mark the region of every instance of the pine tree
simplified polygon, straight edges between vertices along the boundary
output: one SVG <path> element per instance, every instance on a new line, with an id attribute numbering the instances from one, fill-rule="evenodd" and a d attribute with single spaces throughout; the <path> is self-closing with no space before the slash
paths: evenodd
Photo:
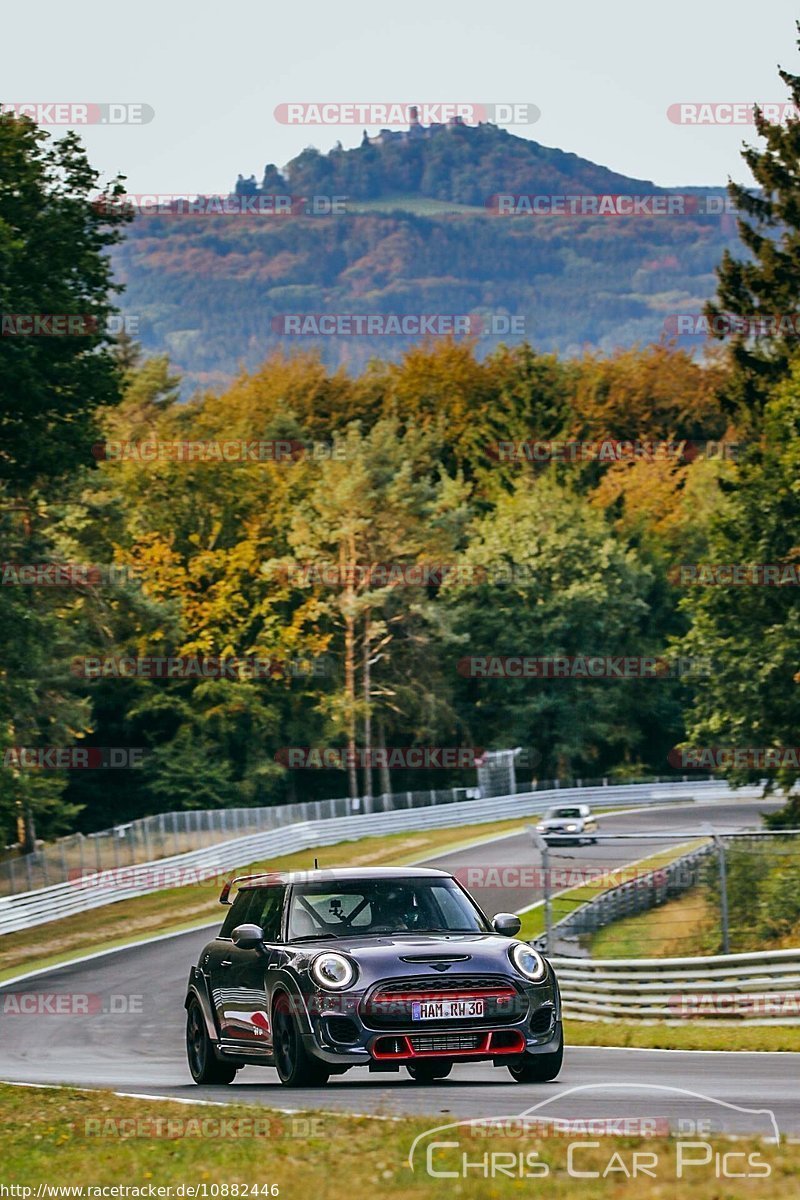
<path id="1" fill-rule="evenodd" d="M 771 387 L 788 373 L 789 358 L 800 343 L 800 118 L 791 118 L 785 124 L 771 122 L 757 106 L 753 115 L 757 132 L 764 143 L 763 149 L 746 145 L 741 153 L 757 184 L 756 190 L 730 181 L 727 189 L 740 214 L 737 224 L 740 236 L 750 255 L 737 259 L 726 249 L 718 271 L 717 298 L 707 304 L 705 311 L 715 337 L 729 338 L 733 371 L 725 399 L 729 408 L 756 421 Z M 789 89 L 792 104 L 800 112 L 800 76 L 779 68 L 779 76 Z"/>

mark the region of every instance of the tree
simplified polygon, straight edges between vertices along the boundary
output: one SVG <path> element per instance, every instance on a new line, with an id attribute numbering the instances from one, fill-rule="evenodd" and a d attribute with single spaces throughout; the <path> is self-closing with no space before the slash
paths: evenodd
<path id="1" fill-rule="evenodd" d="M 359 720 L 363 728 L 363 748 L 367 765 L 373 748 L 372 714 L 375 697 L 380 697 L 384 710 L 393 708 L 395 694 L 390 662 L 390 648 L 404 622 L 407 635 L 412 611 L 419 623 L 425 624 L 426 586 L 409 586 L 403 577 L 390 573 L 429 567 L 449 557 L 464 516 L 466 490 L 461 481 L 437 472 L 434 441 L 424 433 L 402 430 L 396 419 L 383 419 L 366 433 L 354 422 L 336 447 L 344 452 L 322 462 L 315 486 L 293 520 L 290 542 L 301 565 L 320 566 L 335 577 L 333 587 L 322 585 L 320 601 L 343 637 L 344 687 L 326 698 L 326 708 L 334 733 L 345 736 L 348 750 L 348 783 L 351 796 L 357 796 L 356 753 Z M 371 796 L 371 768 L 365 766 L 365 795 Z M 379 660 L 381 664 L 380 686 L 372 673 Z"/>
<path id="2" fill-rule="evenodd" d="M 119 226 L 128 217 L 114 207 L 113 200 L 123 190 L 121 180 L 112 181 L 97 205 L 91 201 L 99 176 L 89 165 L 76 135 L 70 134 L 49 147 L 49 137 L 26 118 L 0 112 L 0 510 L 0 559 L 10 564 L 55 561 L 61 521 L 76 498 L 76 476 L 90 459 L 97 410 L 119 400 L 119 372 L 107 326 L 115 291 L 106 250 L 120 238 Z M 90 709 L 86 700 L 72 694 L 66 662 L 78 652 L 91 620 L 92 601 L 86 590 L 72 595 L 46 588 L 4 587 L 0 591 L 0 614 L 5 636 L 0 652 L 0 744 L 5 749 L 16 746 L 65 745 L 90 731 Z M 79 809 L 61 799 L 66 780 L 63 773 L 35 775 L 14 768 L 12 754 L 0 766 L 0 815 L 9 833 L 15 824 L 21 850 L 34 848 L 38 818 L 48 832 L 60 831 Z M 56 322 L 71 316 L 78 323 L 51 337 Z"/>
<path id="3" fill-rule="evenodd" d="M 704 308 L 715 336 L 730 339 L 730 350 L 735 369 L 726 396 L 729 408 L 758 417 L 774 383 L 787 373 L 792 355 L 800 342 L 800 119 L 794 118 L 783 124 L 768 120 L 757 107 L 754 115 L 756 130 L 765 143 L 762 149 L 747 145 L 741 155 L 755 178 L 757 191 L 731 181 L 727 190 L 742 215 L 737 219 L 739 234 L 750 255 L 745 259 L 736 258 L 726 249 L 719 268 L 717 297 Z M 779 76 L 789 89 L 792 104 L 800 110 L 800 76 L 779 69 Z M 730 317 L 743 319 L 738 328 Z"/>
<path id="4" fill-rule="evenodd" d="M 796 747 L 800 725 L 800 666 L 797 649 L 800 638 L 800 611 L 797 604 L 797 587 L 790 582 L 765 586 L 757 577 L 747 586 L 697 586 L 690 589 L 681 605 L 691 619 L 691 629 L 680 647 L 688 655 L 702 655 L 714 662 L 713 674 L 698 683 L 694 703 L 687 716 L 687 744 L 708 747 Z M 779 385 L 765 407 L 760 441 L 746 457 L 711 528 L 708 563 L 742 563 L 757 569 L 765 564 L 785 565 L 790 572 L 800 570 L 800 485 L 800 361 L 795 360 L 788 378 Z M 769 774 L 767 790 L 782 789 L 787 792 L 800 773 L 787 765 Z M 735 784 L 757 781 L 765 775 L 764 769 L 742 767 L 723 772 Z M 800 827 L 800 805 L 795 797 L 782 812 L 780 820 Z"/>
<path id="5" fill-rule="evenodd" d="M 451 611 L 453 638 L 450 659 L 453 674 L 460 657 L 519 656 L 541 657 L 634 655 L 659 651 L 645 637 L 651 573 L 612 531 L 602 516 L 548 475 L 523 480 L 471 529 L 468 546 L 459 564 L 474 569 L 443 588 L 443 598 Z M 520 745 L 541 755 L 541 775 L 567 777 L 579 774 L 600 774 L 604 768 L 649 752 L 648 733 L 656 744 L 664 735 L 654 715 L 663 683 L 653 680 L 475 678 L 464 684 L 460 700 L 465 722 L 481 739 L 481 745 L 497 748 Z"/>
<path id="6" fill-rule="evenodd" d="M 107 320 L 116 311 L 110 298 L 122 288 L 113 284 L 107 249 L 121 239 L 120 226 L 130 218 L 113 200 L 123 191 L 121 178 L 111 182 L 97 200 L 99 174 L 90 167 L 77 136 L 71 133 L 49 147 L 49 136 L 28 119 L 0 112 L 0 311 L 4 336 L 0 337 L 0 477 L 16 490 L 46 479 L 61 478 L 87 459 L 88 449 L 96 437 L 94 416 L 98 408 L 119 401 L 119 377 Z M 18 316 L 76 316 L 81 331 L 75 335 L 26 335 L 19 331 Z"/>

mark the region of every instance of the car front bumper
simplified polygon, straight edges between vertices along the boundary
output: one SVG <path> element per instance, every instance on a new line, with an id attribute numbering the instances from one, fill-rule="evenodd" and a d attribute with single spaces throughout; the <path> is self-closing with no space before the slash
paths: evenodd
<path id="1" fill-rule="evenodd" d="M 308 1053 L 333 1066 L 378 1065 L 386 1069 L 393 1065 L 433 1058 L 461 1061 L 512 1060 L 522 1054 L 552 1053 L 561 1039 L 560 999 L 554 982 L 548 980 L 546 984 L 525 986 L 523 990 L 528 1003 L 527 1011 L 515 1020 L 499 1022 L 485 1021 L 473 1023 L 438 1021 L 421 1024 L 408 1022 L 389 1029 L 376 1027 L 365 1022 L 360 1011 L 363 995 L 337 996 L 333 1004 L 325 1004 L 327 997 L 316 995 L 316 1004 L 309 1006 L 309 1024 L 303 1036 Z M 350 1028 L 348 1041 L 339 1040 L 337 1034 L 343 1014 Z"/>

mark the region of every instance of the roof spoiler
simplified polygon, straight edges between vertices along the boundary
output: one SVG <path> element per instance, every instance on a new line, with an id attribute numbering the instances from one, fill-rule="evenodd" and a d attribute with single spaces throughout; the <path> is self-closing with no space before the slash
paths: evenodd
<path id="1" fill-rule="evenodd" d="M 245 875 L 232 878 L 225 883 L 220 894 L 219 901 L 222 905 L 231 905 L 230 893 L 234 886 L 257 880 L 273 879 L 274 880 L 280 877 L 280 872 L 261 872 L 255 874 Z"/>

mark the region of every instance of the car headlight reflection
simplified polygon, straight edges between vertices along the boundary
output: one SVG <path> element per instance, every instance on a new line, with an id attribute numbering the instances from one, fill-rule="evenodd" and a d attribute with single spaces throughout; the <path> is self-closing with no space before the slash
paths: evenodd
<path id="1" fill-rule="evenodd" d="M 510 947 L 509 954 L 512 962 L 521 975 L 530 981 L 538 983 L 544 981 L 547 975 L 547 969 L 546 962 L 540 954 L 529 946 L 520 942 L 516 942 Z"/>
<path id="2" fill-rule="evenodd" d="M 351 961 L 341 954 L 333 952 L 328 952 L 318 955 L 314 960 L 310 969 L 311 976 L 318 985 L 328 990 L 343 990 L 352 984 L 356 976 L 356 970 Z"/>

